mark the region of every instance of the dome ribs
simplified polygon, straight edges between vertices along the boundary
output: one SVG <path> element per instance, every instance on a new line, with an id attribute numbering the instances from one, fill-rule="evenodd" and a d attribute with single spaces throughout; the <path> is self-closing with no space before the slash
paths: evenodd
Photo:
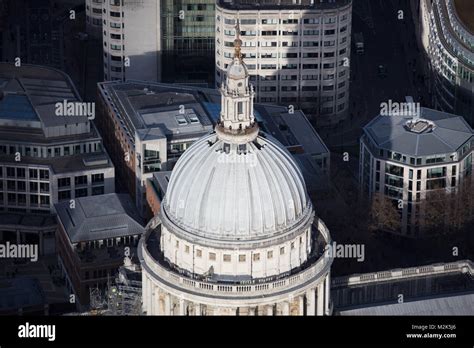
<path id="1" fill-rule="evenodd" d="M 307 216 L 309 202 L 306 194 L 304 180 L 300 170 L 295 161 L 283 146 L 273 141 L 271 137 L 264 138 L 259 137 L 257 141 L 247 143 L 246 153 L 238 154 L 238 145 L 232 143 L 228 154 L 216 150 L 223 148 L 223 141 L 217 138 L 215 134 L 210 134 L 191 146 L 182 156 L 173 171 L 163 207 L 172 221 L 186 231 L 209 238 L 223 240 L 254 240 L 290 229 Z"/>

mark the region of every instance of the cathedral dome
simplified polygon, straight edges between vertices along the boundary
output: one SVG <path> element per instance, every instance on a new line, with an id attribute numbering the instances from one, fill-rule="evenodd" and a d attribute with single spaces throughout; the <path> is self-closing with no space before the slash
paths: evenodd
<path id="1" fill-rule="evenodd" d="M 289 231 L 307 222 L 312 213 L 312 205 L 307 196 L 304 180 L 300 170 L 288 151 L 274 139 L 260 135 L 254 141 L 244 145 L 228 144 L 219 139 L 216 134 L 212 133 L 193 144 L 181 157 L 173 170 L 162 209 L 163 214 L 176 225 L 190 233 L 211 239 L 228 240 L 253 240 L 265 238 Z"/>

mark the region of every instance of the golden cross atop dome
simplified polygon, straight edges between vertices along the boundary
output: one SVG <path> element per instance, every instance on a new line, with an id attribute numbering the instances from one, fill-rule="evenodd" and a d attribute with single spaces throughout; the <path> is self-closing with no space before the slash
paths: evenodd
<path id="1" fill-rule="evenodd" d="M 234 41 L 234 47 L 235 51 L 234 54 L 234 58 L 239 58 L 237 59 L 242 60 L 242 56 L 241 51 L 242 41 L 240 38 L 240 26 L 239 19 L 237 19 L 236 27 L 236 38 Z"/>

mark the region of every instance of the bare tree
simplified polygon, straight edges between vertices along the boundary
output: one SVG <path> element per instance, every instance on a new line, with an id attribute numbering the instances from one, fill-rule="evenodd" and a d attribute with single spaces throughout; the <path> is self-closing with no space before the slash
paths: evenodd
<path id="1" fill-rule="evenodd" d="M 385 196 L 379 192 L 375 192 L 372 198 L 372 202 L 370 207 L 369 222 L 369 229 L 373 231 L 381 230 L 383 231 L 396 232 L 400 230 L 401 226 L 401 217 L 399 211 L 396 206 L 397 202 Z"/>
<path id="2" fill-rule="evenodd" d="M 473 186 L 470 180 L 467 180 L 459 187 L 454 191 L 439 190 L 428 192 L 426 197 L 419 206 L 420 212 L 420 223 L 428 234 L 438 235 L 447 234 L 460 231 L 472 222 L 474 209 Z"/>

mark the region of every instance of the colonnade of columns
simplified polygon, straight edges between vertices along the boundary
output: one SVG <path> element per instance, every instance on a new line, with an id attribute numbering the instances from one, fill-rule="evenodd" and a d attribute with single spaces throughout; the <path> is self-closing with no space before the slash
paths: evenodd
<path id="1" fill-rule="evenodd" d="M 265 315 L 269 316 L 276 315 L 301 315 L 316 316 L 331 315 L 329 294 L 330 288 L 330 277 L 328 274 L 322 282 L 315 287 L 307 290 L 305 293 L 294 296 L 292 294 L 287 300 L 279 302 L 275 304 L 258 306 L 243 307 L 212 308 L 205 305 L 186 300 L 182 297 L 176 296 L 160 291 L 153 283 L 150 279 L 144 278 L 144 287 L 143 298 L 145 309 L 150 309 L 149 315 L 196 315 L 215 314 L 220 315 L 224 314 L 229 315 Z M 209 308 L 209 313 L 206 312 Z"/>

